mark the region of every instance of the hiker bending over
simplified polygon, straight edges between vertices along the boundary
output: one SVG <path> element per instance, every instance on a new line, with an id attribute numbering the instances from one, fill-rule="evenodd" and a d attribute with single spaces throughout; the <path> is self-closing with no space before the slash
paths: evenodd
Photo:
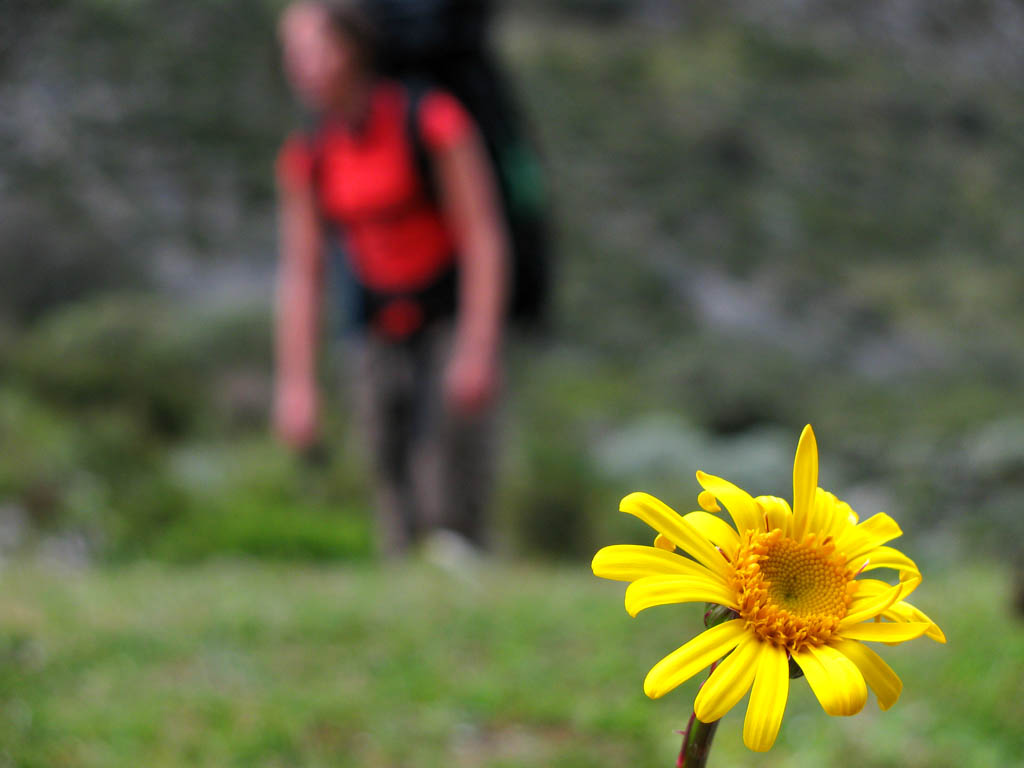
<path id="1" fill-rule="evenodd" d="M 326 243 L 337 238 L 355 289 L 350 307 L 358 326 L 347 348 L 346 368 L 353 377 L 357 408 L 373 463 L 381 549 L 390 554 L 402 552 L 425 531 L 447 527 L 479 545 L 491 482 L 508 266 L 506 237 L 490 162 L 472 119 L 456 99 L 440 89 L 414 93 L 413 87 L 379 77 L 372 67 L 372 31 L 351 5 L 299 2 L 284 10 L 279 27 L 286 76 L 297 97 L 316 117 L 312 127 L 287 139 L 278 158 L 280 265 L 277 297 L 275 427 L 281 438 L 299 450 L 317 440 L 318 395 L 315 384 L 315 365 Z"/>

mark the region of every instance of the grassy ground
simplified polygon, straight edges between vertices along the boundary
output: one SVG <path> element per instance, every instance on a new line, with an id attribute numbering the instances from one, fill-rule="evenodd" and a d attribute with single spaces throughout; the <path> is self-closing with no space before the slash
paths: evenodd
<path id="1" fill-rule="evenodd" d="M 47 570 L 32 564 L 8 565 L 0 578 L 0 765 L 34 766 L 589 766 L 671 766 L 696 682 L 655 703 L 644 698 L 640 681 L 653 663 L 692 632 L 700 617 L 697 606 L 657 608 L 632 621 L 621 608 L 622 587 L 592 578 L 586 568 L 488 564 L 467 578 L 427 566 L 292 567 L 244 562 L 223 562 L 185 569 L 142 564 L 80 572 Z M 720 730 L 712 766 L 852 765 L 869 766 L 1009 766 L 1024 752 L 1019 687 L 1024 671 L 1024 637 L 1019 622 L 1008 617 L 1007 574 L 987 567 L 963 566 L 944 572 L 934 566 L 916 600 L 941 622 L 950 638 L 947 647 L 924 641 L 883 651 L 905 681 L 904 697 L 890 713 L 879 713 L 873 701 L 856 719 L 830 719 L 819 711 L 804 681 L 795 682 L 782 732 L 775 749 L 765 756 L 747 752 L 741 744 L 742 714 L 730 713 Z"/>

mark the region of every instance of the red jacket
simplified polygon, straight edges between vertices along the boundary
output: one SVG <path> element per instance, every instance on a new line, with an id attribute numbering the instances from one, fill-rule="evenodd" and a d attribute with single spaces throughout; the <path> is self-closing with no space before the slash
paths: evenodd
<path id="1" fill-rule="evenodd" d="M 281 185 L 315 185 L 315 195 L 322 215 L 342 232 L 352 272 L 365 287 L 379 292 L 410 292 L 425 287 L 456 258 L 453 237 L 442 214 L 425 190 L 407 134 L 407 90 L 397 83 L 383 82 L 374 88 L 367 120 L 357 129 L 337 119 L 326 119 L 316 138 L 295 134 L 285 141 L 278 158 L 277 173 Z M 432 90 L 421 99 L 418 112 L 420 135 L 428 152 L 440 152 L 463 140 L 474 127 L 466 110 L 448 93 Z"/>

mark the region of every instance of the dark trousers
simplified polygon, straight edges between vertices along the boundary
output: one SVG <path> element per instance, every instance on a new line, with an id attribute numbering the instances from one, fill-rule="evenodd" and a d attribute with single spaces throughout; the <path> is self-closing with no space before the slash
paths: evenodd
<path id="1" fill-rule="evenodd" d="M 443 400 L 443 378 L 452 350 L 453 329 L 450 321 L 429 327 L 409 342 L 392 342 L 367 332 L 350 344 L 348 370 L 352 371 L 357 414 L 364 434 L 373 471 L 380 547 L 384 554 L 400 554 L 427 532 L 442 528 L 456 532 L 476 545 L 484 543 L 486 510 L 494 482 L 496 450 L 496 405 L 471 416 L 451 412 Z"/>

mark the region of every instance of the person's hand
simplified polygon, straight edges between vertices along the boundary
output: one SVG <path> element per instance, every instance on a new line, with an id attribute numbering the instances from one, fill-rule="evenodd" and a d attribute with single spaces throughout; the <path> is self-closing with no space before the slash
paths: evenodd
<path id="1" fill-rule="evenodd" d="M 497 394 L 500 383 L 500 370 L 497 355 L 490 349 L 461 347 L 457 346 L 446 370 L 444 385 L 445 400 L 449 408 L 460 414 L 472 415 L 480 412 L 493 402 Z"/>
<path id="2" fill-rule="evenodd" d="M 298 380 L 280 383 L 275 394 L 274 413 L 274 427 L 278 437 L 295 450 L 305 450 L 314 444 L 318 438 L 317 431 L 318 400 L 315 382 Z"/>

